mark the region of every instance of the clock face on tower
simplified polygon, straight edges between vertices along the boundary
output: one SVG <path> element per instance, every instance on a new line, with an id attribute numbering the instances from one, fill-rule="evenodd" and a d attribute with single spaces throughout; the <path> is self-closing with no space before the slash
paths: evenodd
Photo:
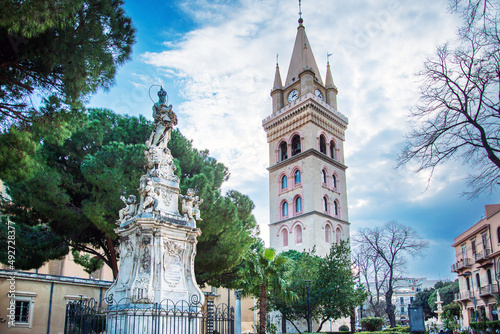
<path id="1" fill-rule="evenodd" d="M 315 89 L 315 95 L 322 100 L 323 100 L 323 96 L 320 90 L 319 89 Z"/>
<path id="2" fill-rule="evenodd" d="M 297 101 L 298 96 L 298 92 L 297 90 L 293 90 L 289 93 L 288 98 L 288 102 L 291 103 L 295 101 L 296 99 Z"/>

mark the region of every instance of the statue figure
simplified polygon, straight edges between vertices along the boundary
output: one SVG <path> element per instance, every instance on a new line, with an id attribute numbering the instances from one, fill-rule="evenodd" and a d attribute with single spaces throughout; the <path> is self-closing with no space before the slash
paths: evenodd
<path id="1" fill-rule="evenodd" d="M 142 210 L 145 212 L 151 212 L 156 208 L 158 201 L 159 195 L 157 191 L 155 189 L 151 180 L 148 180 L 143 188 L 140 189 L 141 193 L 144 197 L 144 200 L 142 206 Z"/>
<path id="2" fill-rule="evenodd" d="M 135 216 L 137 209 L 137 201 L 136 196 L 130 194 L 127 200 L 124 196 L 120 196 L 120 199 L 125 203 L 126 207 L 119 210 L 119 219 L 121 223 L 122 223 L 130 219 L 134 216 Z"/>
<path id="3" fill-rule="evenodd" d="M 200 200 L 198 196 L 195 196 L 195 193 L 193 189 L 189 188 L 186 195 L 180 195 L 182 202 L 182 213 L 189 218 L 190 221 L 194 221 L 194 217 L 197 220 L 201 220 L 200 215 L 199 205 L 203 204 L 203 199 Z"/>
<path id="4" fill-rule="evenodd" d="M 177 124 L 177 118 L 176 114 L 172 110 L 172 105 L 166 105 L 165 103 L 166 93 L 162 87 L 158 93 L 159 101 L 154 104 L 153 108 L 154 128 L 146 144 L 148 146 L 161 146 L 165 147 L 170 139 L 170 132 L 173 126 Z"/>
<path id="5" fill-rule="evenodd" d="M 201 205 L 203 203 L 203 199 L 200 200 L 198 196 L 196 196 L 194 202 L 193 213 L 195 217 L 196 220 L 202 220 L 200 216 L 200 212 L 199 205 Z"/>

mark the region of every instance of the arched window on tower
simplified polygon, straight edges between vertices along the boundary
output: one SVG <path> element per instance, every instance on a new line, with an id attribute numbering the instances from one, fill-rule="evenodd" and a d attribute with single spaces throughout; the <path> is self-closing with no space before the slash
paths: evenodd
<path id="1" fill-rule="evenodd" d="M 280 143 L 279 150 L 280 161 L 283 161 L 287 159 L 288 158 L 287 153 L 287 143 L 284 141 Z"/>
<path id="2" fill-rule="evenodd" d="M 295 176 L 295 185 L 297 185 L 301 183 L 301 174 L 300 170 L 296 170 L 295 173 L 294 178 Z"/>
<path id="3" fill-rule="evenodd" d="M 334 203 L 334 215 L 338 217 L 339 209 L 338 201 L 335 200 Z"/>
<path id="4" fill-rule="evenodd" d="M 320 152 L 326 155 L 327 154 L 326 147 L 326 139 L 324 135 L 320 135 Z"/>
<path id="5" fill-rule="evenodd" d="M 285 200 L 285 202 L 283 202 L 282 207 L 282 217 L 284 217 L 288 216 L 288 204 Z"/>
<path id="6" fill-rule="evenodd" d="M 327 183 L 326 172 L 323 168 L 322 173 L 322 183 L 325 184 Z"/>
<path id="7" fill-rule="evenodd" d="M 326 196 L 324 196 L 323 199 L 323 209 L 326 214 L 328 211 L 328 200 Z"/>
<path id="8" fill-rule="evenodd" d="M 284 175 L 281 180 L 281 189 L 286 189 L 287 187 L 287 177 L 288 176 Z"/>
<path id="9" fill-rule="evenodd" d="M 299 153 L 301 153 L 301 142 L 300 137 L 299 135 L 295 135 L 292 139 L 292 151 L 291 155 L 293 156 Z"/>
<path id="10" fill-rule="evenodd" d="M 337 186 L 337 182 L 335 174 L 332 174 L 332 182 L 333 188 L 335 188 L 336 190 Z"/>
<path id="11" fill-rule="evenodd" d="M 335 143 L 332 139 L 330 142 L 330 154 L 331 158 L 336 160 L 336 150 Z"/>
<path id="12" fill-rule="evenodd" d="M 299 225 L 298 224 L 295 228 L 296 242 L 296 244 L 301 244 L 302 242 L 302 227 Z"/>
<path id="13" fill-rule="evenodd" d="M 302 201 L 301 197 L 297 197 L 295 201 L 295 212 L 298 213 L 302 212 Z"/>
<path id="14" fill-rule="evenodd" d="M 331 228 L 329 224 L 328 223 L 325 227 L 325 241 L 328 243 L 330 243 L 331 237 Z"/>
<path id="15" fill-rule="evenodd" d="M 339 245 L 341 240 L 341 231 L 340 227 L 337 227 L 336 230 L 336 241 L 337 245 Z"/>
<path id="16" fill-rule="evenodd" d="M 287 247 L 288 245 L 288 231 L 287 229 L 283 229 L 282 232 L 282 243 L 283 247 Z"/>

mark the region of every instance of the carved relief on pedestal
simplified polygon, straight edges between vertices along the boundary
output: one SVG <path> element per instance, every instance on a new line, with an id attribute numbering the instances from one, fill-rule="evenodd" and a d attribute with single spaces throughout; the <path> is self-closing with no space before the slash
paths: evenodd
<path id="1" fill-rule="evenodd" d="M 132 275 L 133 271 L 135 267 L 133 260 L 133 252 L 134 250 L 132 242 L 129 240 L 123 240 L 120 246 L 121 253 L 120 251 L 120 256 L 122 260 L 118 277 L 118 280 L 121 286 L 124 286 L 128 284 Z"/>
<path id="2" fill-rule="evenodd" d="M 151 278 L 151 251 L 150 253 L 151 236 L 146 235 L 142 237 L 140 249 L 141 249 L 140 264 L 136 278 L 132 286 L 132 292 L 131 301 L 137 303 L 152 303 Z"/>
<path id="3" fill-rule="evenodd" d="M 183 275 L 184 269 L 182 262 L 184 251 L 183 246 L 176 243 L 170 240 L 166 240 L 164 243 L 163 265 L 164 273 L 164 278 L 167 283 L 170 287 L 176 287 L 181 283 Z"/>

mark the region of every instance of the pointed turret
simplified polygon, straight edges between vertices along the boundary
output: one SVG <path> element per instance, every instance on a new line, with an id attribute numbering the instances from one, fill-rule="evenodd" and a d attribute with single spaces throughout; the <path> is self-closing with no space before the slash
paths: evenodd
<path id="1" fill-rule="evenodd" d="M 278 64 L 277 62 L 276 67 L 275 78 L 272 90 L 271 91 L 271 95 L 273 102 L 273 112 L 274 112 L 282 108 L 284 104 L 283 95 L 283 87 Z"/>
<path id="2" fill-rule="evenodd" d="M 334 83 L 333 78 L 330 67 L 329 60 L 327 63 L 327 69 L 325 85 L 326 91 L 326 102 L 336 109 L 337 109 L 337 96 L 338 92 L 337 88 Z"/>
<path id="3" fill-rule="evenodd" d="M 301 73 L 305 70 L 309 70 L 313 72 L 318 82 L 322 85 L 323 84 L 321 78 L 316 62 L 303 25 L 303 19 L 299 18 L 299 23 L 291 60 L 286 79 L 285 84 L 285 88 L 292 84 L 298 80 Z"/>
<path id="4" fill-rule="evenodd" d="M 273 89 L 271 90 L 282 89 L 283 89 L 282 81 L 281 78 L 278 64 L 276 64 L 276 69 L 274 82 Z"/>

